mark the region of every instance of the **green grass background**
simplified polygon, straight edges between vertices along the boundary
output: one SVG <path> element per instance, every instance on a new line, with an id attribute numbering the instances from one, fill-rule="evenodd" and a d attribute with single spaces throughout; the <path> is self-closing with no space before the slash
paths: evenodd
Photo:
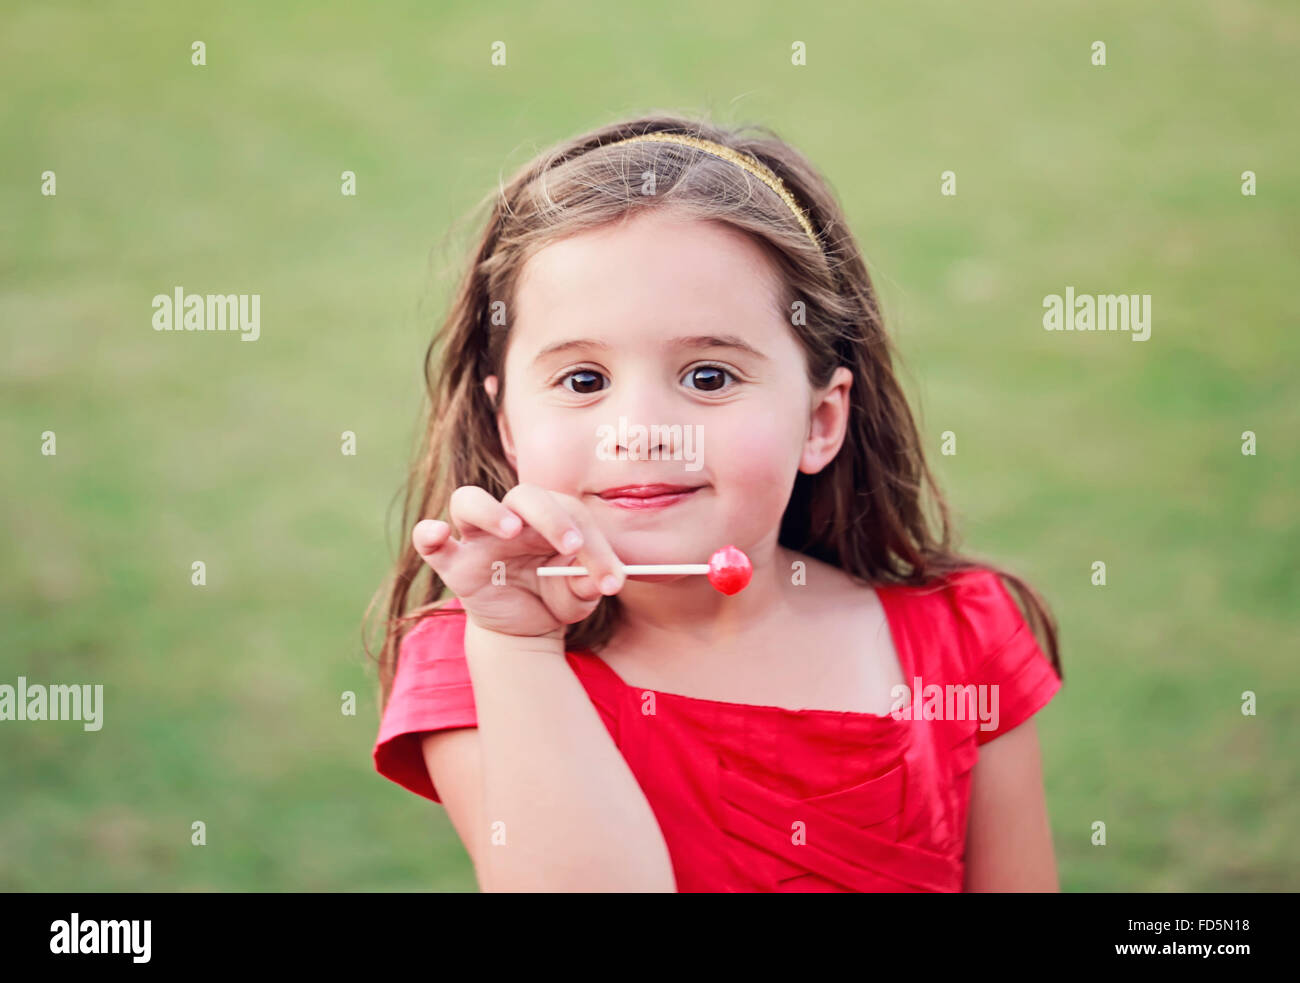
<path id="1" fill-rule="evenodd" d="M 904 378 L 968 547 L 1010 564 L 1044 591 L 1060 619 L 1067 687 L 1038 718 L 1062 887 L 1076 891 L 1293 890 L 1300 887 L 1300 683 L 1297 678 L 1297 261 L 1300 257 L 1300 8 L 1282 0 L 1168 4 L 883 2 L 830 10 L 766 3 L 619 5 L 554 3 L 6 4 L 0 19 L 3 137 L 0 141 L 3 507 L 0 682 L 103 682 L 104 729 L 88 735 L 78 723 L 0 723 L 0 888 L 12 890 L 475 890 L 472 869 L 443 811 L 374 773 L 375 683 L 360 647 L 362 611 L 405 534 L 390 511 L 416 431 L 421 361 L 468 233 L 435 250 L 454 220 L 532 153 L 593 125 L 660 106 L 769 125 L 805 151 L 833 183 L 869 259 L 906 362 Z M 262 294 L 262 338 L 154 333 L 149 300 L 173 289 Z M 1152 338 L 1043 332 L 1041 299 L 1070 285 L 1086 293 L 1151 293 Z M 358 197 L 339 195 L 342 170 L 358 172 Z M 939 173 L 957 172 L 958 196 L 939 196 Z M 958 455 L 939 457 L 939 434 L 957 432 Z M 192 560 L 207 562 L 207 588 L 190 586 Z M 507 42 L 508 67 L 490 66 L 490 44 Z M 358 434 L 358 456 L 340 455 L 341 431 Z M 341 691 L 358 692 L 358 715 L 340 714 Z M 1090 585 L 1090 563 L 1107 562 L 1108 586 Z M 57 172 L 57 198 L 38 193 L 45 169 Z M 193 820 L 207 822 L 208 846 L 190 846 Z M 191 41 L 207 42 L 207 66 L 190 65 Z M 1258 456 L 1240 454 L 1242 430 L 1258 434 Z M 42 431 L 57 432 L 57 457 L 40 455 Z M 1258 716 L 1240 714 L 1242 691 L 1258 693 Z M 807 67 L 789 65 L 794 40 L 807 42 Z M 1090 65 L 1092 41 L 1108 43 L 1108 65 Z M 1239 193 L 1246 169 L 1258 173 L 1258 196 Z M 1108 845 L 1090 845 L 1093 821 L 1107 822 Z"/>

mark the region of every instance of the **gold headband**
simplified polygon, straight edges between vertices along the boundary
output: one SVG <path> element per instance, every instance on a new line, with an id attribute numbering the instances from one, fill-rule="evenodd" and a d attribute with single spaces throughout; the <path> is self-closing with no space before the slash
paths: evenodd
<path id="1" fill-rule="evenodd" d="M 806 214 L 778 176 L 769 168 L 753 157 L 742 154 L 729 147 L 710 141 L 683 134 L 652 132 L 620 140 L 603 146 L 616 146 L 627 143 L 646 141 L 674 143 L 694 147 L 734 163 L 762 181 L 778 194 L 794 214 L 816 248 L 821 249 L 811 223 Z"/>

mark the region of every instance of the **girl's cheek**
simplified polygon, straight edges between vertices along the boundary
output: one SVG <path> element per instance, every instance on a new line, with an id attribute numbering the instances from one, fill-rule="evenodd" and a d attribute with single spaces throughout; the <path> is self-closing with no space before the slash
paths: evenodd
<path id="1" fill-rule="evenodd" d="M 801 435 L 795 432 L 789 419 L 767 415 L 752 414 L 721 431 L 716 427 L 705 427 L 703 461 L 706 468 L 716 481 L 765 497 L 768 493 L 785 497 L 802 449 Z"/>
<path id="2" fill-rule="evenodd" d="M 596 443 L 594 435 L 587 435 L 583 429 L 568 421 L 563 424 L 541 418 L 517 430 L 516 449 L 520 481 L 560 490 L 579 488 L 592 472 Z"/>

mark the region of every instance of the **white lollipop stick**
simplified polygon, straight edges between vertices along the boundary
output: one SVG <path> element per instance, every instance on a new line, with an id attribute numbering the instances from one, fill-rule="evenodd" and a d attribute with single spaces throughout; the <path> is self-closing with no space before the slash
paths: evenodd
<path id="1" fill-rule="evenodd" d="M 633 564 L 620 567 L 625 575 L 686 574 L 708 574 L 710 569 L 709 564 Z M 551 566 L 537 568 L 537 575 L 542 576 L 585 576 L 588 572 L 584 566 Z"/>
<path id="2" fill-rule="evenodd" d="M 734 546 L 726 546 L 713 553 L 708 564 L 634 564 L 621 566 L 622 571 L 626 576 L 641 575 L 707 574 L 711 585 L 721 593 L 733 595 L 743 589 L 750 581 L 752 574 L 752 565 L 748 557 Z M 580 566 L 550 566 L 536 568 L 538 576 L 584 576 L 588 574 L 587 568 Z"/>

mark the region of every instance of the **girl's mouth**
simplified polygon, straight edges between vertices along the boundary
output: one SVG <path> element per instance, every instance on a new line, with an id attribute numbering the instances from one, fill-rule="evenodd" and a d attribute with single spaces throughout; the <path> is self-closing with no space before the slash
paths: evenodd
<path id="1" fill-rule="evenodd" d="M 617 487 L 600 492 L 597 497 L 613 507 L 630 510 L 649 510 L 663 508 L 685 500 L 702 486 L 649 485 Z"/>

